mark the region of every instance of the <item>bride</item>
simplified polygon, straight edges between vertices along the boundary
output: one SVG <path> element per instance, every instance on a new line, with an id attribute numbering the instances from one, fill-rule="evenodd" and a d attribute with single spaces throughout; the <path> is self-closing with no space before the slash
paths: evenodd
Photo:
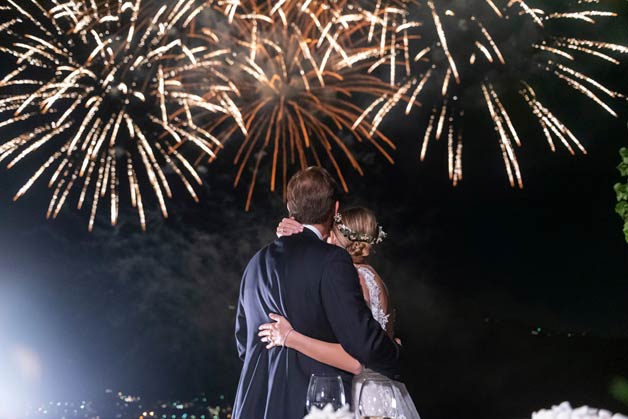
<path id="1" fill-rule="evenodd" d="M 388 290 L 382 279 L 368 262 L 373 246 L 382 242 L 386 235 L 377 222 L 373 212 L 365 208 L 354 208 L 339 212 L 336 216 L 333 228 L 328 239 L 329 243 L 342 247 L 350 254 L 357 271 L 365 301 L 370 308 L 374 318 L 392 339 L 394 335 Z M 273 313 L 268 316 L 274 321 L 261 325 L 259 335 L 262 341 L 267 343 L 267 349 L 279 346 L 291 348 L 320 362 L 351 373 L 355 375 L 353 382 L 353 400 L 357 402 L 362 384 L 367 379 L 385 380 L 392 385 L 398 402 L 397 419 L 419 419 L 420 417 L 412 400 L 403 383 L 391 380 L 376 372 L 362 367 L 358 361 L 345 352 L 341 345 L 326 342 L 303 335 L 294 329 L 288 319 Z M 292 219 L 283 219 L 277 228 L 278 235 L 292 235 L 303 231 L 303 226 Z"/>

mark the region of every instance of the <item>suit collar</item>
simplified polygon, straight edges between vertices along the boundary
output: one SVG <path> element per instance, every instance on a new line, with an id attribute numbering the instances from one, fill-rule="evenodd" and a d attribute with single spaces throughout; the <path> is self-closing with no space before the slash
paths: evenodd
<path id="1" fill-rule="evenodd" d="M 306 224 L 302 227 L 304 227 L 304 231 L 307 230 L 315 234 L 319 240 L 323 241 L 323 236 L 321 232 L 315 227 L 311 225 Z"/>
<path id="2" fill-rule="evenodd" d="M 301 235 L 309 239 L 313 239 L 317 240 L 322 241 L 316 233 L 308 228 L 305 227 L 302 232 Z"/>

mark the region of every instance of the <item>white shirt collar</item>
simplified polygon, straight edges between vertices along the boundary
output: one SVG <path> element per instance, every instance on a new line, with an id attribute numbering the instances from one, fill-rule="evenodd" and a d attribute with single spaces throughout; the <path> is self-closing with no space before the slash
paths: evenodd
<path id="1" fill-rule="evenodd" d="M 303 226 L 308 229 L 315 233 L 317 237 L 321 240 L 323 240 L 323 236 L 321 232 L 315 227 L 313 225 L 305 224 Z"/>

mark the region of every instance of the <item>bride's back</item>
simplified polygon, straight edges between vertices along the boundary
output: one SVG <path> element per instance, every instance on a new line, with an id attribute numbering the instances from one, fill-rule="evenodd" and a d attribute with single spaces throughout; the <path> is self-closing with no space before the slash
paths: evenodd
<path id="1" fill-rule="evenodd" d="M 371 311 L 374 318 L 381 326 L 385 330 L 389 331 L 389 334 L 392 335 L 392 331 L 389 325 L 390 316 L 389 305 L 389 294 L 384 282 L 371 265 L 365 264 L 360 264 L 355 266 L 358 272 L 365 299 Z"/>

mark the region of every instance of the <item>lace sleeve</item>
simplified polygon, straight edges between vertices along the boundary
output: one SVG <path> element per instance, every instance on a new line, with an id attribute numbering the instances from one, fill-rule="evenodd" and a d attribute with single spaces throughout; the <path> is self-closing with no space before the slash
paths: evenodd
<path id="1" fill-rule="evenodd" d="M 358 267 L 358 271 L 364 280 L 368 290 L 370 307 L 373 317 L 380 325 L 386 331 L 390 315 L 384 310 L 383 303 L 381 300 L 382 291 L 373 271 L 367 267 L 363 266 Z"/>

